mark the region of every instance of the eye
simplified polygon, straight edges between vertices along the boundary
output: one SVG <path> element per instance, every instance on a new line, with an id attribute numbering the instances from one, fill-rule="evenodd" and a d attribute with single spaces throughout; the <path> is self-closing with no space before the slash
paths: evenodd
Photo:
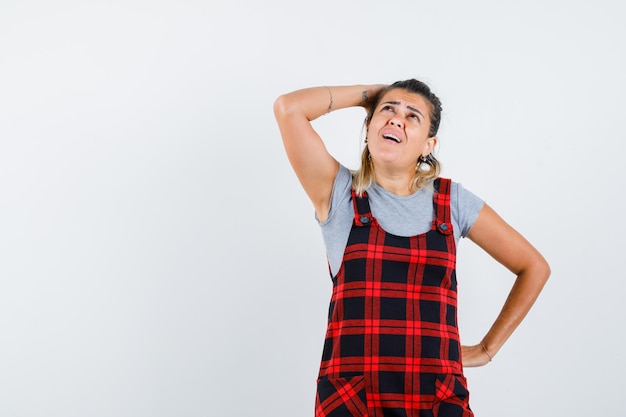
<path id="1" fill-rule="evenodd" d="M 381 109 L 381 111 L 394 111 L 394 110 L 393 106 L 389 105 L 384 105 Z"/>

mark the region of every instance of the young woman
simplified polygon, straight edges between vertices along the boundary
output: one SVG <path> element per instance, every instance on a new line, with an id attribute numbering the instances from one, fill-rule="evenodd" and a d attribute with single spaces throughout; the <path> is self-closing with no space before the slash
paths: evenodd
<path id="1" fill-rule="evenodd" d="M 547 262 L 533 246 L 479 198 L 455 182 L 439 177 L 440 166 L 434 154 L 441 114 L 441 102 L 425 83 L 412 79 L 385 85 L 360 85 L 305 88 L 281 96 L 274 102 L 274 112 L 290 163 L 314 207 L 324 237 L 333 284 L 327 331 L 318 380 L 315 413 L 317 417 L 368 416 L 372 417 L 473 416 L 462 366 L 481 366 L 490 362 L 531 308 L 551 273 Z M 475 345 L 461 345 L 458 332 L 455 264 L 458 239 L 467 236 L 518 277 L 500 313 L 481 342 Z M 310 122 L 323 115 L 350 106 L 360 106 L 366 109 L 366 142 L 359 171 L 351 172 L 331 156 Z"/>

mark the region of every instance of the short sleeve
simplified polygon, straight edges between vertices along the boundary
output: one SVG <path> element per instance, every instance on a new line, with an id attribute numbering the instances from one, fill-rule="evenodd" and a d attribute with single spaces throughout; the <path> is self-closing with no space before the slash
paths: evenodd
<path id="1" fill-rule="evenodd" d="M 473 193 L 465 188 L 459 183 L 453 183 L 452 192 L 452 215 L 458 224 L 461 237 L 466 237 L 472 227 L 477 219 L 480 211 L 486 202 Z"/>
<path id="2" fill-rule="evenodd" d="M 352 174 L 348 168 L 340 164 L 339 169 L 334 181 L 331 197 L 331 203 L 327 219 L 324 223 L 328 223 L 337 211 L 339 207 L 341 207 L 345 204 L 345 200 L 349 198 L 351 194 L 352 182 Z M 316 214 L 315 216 L 316 220 L 319 220 Z"/>

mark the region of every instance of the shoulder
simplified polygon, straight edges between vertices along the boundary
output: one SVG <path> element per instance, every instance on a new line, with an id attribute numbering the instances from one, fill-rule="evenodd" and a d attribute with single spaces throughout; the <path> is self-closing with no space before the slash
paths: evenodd
<path id="1" fill-rule="evenodd" d="M 481 198 L 461 184 L 460 182 L 451 181 L 451 197 L 457 200 L 460 204 L 469 203 L 467 202 L 476 203 L 477 200 L 483 203 L 485 202 Z"/>
<path id="2" fill-rule="evenodd" d="M 454 218 L 456 218 L 460 228 L 460 234 L 464 237 L 466 236 L 478 217 L 479 213 L 485 204 L 484 200 L 463 186 L 461 183 L 452 181 L 451 186 L 451 199 L 450 199 L 452 214 Z"/>
<path id="3" fill-rule="evenodd" d="M 351 185 L 352 181 L 353 175 L 352 171 L 345 166 L 341 164 L 340 163 L 339 168 L 337 175 L 335 179 L 335 185 L 339 184 L 350 183 Z"/>
<path id="4" fill-rule="evenodd" d="M 331 197 L 330 208 L 327 219 L 323 223 L 330 223 L 338 211 L 345 211 L 349 205 L 351 197 L 352 183 L 352 173 L 348 168 L 341 164 L 340 163 L 339 168 L 333 184 Z"/>
<path id="5" fill-rule="evenodd" d="M 351 197 L 353 174 L 346 166 L 340 164 L 338 172 L 334 181 L 332 192 L 331 200 L 339 200 Z"/>

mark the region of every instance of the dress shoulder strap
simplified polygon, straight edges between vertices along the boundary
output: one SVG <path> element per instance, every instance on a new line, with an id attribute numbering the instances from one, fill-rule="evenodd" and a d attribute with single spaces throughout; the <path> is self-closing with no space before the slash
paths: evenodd
<path id="1" fill-rule="evenodd" d="M 451 234 L 453 231 L 451 217 L 451 209 L 450 205 L 451 199 L 450 193 L 451 189 L 451 180 L 447 178 L 437 178 L 433 183 L 435 192 L 434 193 L 433 201 L 436 217 L 436 221 L 435 219 L 437 229 L 443 234 Z"/>
<path id="2" fill-rule="evenodd" d="M 367 192 L 363 191 L 362 195 L 357 195 L 354 189 L 352 191 L 352 199 L 354 211 L 354 225 L 359 226 L 368 226 L 376 223 L 375 219 L 372 215 L 368 197 Z"/>

